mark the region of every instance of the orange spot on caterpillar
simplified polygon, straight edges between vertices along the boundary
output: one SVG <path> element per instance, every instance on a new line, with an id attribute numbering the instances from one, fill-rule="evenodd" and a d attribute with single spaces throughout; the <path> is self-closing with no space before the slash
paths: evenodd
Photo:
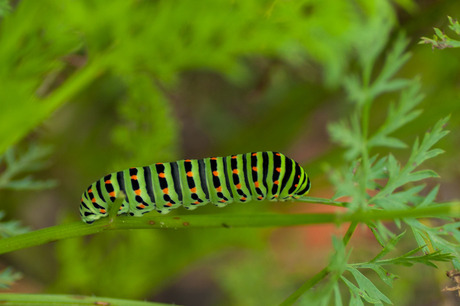
<path id="1" fill-rule="evenodd" d="M 252 167 L 253 172 L 254 171 L 258 171 L 257 167 Z"/>
<path id="2" fill-rule="evenodd" d="M 279 167 L 277 167 L 276 170 L 277 172 L 281 172 L 281 168 Z"/>
<path id="3" fill-rule="evenodd" d="M 234 174 L 238 174 L 239 173 L 238 169 L 234 169 L 233 172 Z"/>
<path id="4" fill-rule="evenodd" d="M 277 180 L 273 182 L 275 183 L 273 184 L 278 185 L 279 183 L 279 181 Z"/>
<path id="5" fill-rule="evenodd" d="M 241 197 L 243 198 L 240 198 L 240 200 L 244 201 L 248 198 L 245 197 Z"/>
<path id="6" fill-rule="evenodd" d="M 138 180 L 137 175 L 132 175 L 131 178 L 133 180 L 137 180 L 137 178 Z"/>
<path id="7" fill-rule="evenodd" d="M 278 195 L 273 195 L 274 198 L 278 198 Z"/>
<path id="8" fill-rule="evenodd" d="M 252 153 L 252 156 L 257 156 L 257 153 Z"/>
<path id="9" fill-rule="evenodd" d="M 200 202 L 198 201 L 196 201 L 191 204 L 200 204 Z"/>
<path id="10" fill-rule="evenodd" d="M 111 180 L 107 180 L 106 179 L 105 184 L 111 184 Z"/>
<path id="11" fill-rule="evenodd" d="M 156 163 L 156 165 L 162 165 L 162 163 Z"/>
<path id="12" fill-rule="evenodd" d="M 115 197 L 115 192 L 113 192 L 115 191 L 111 192 L 110 191 L 109 196 L 114 197 Z"/>
<path id="13" fill-rule="evenodd" d="M 258 188 L 259 186 L 259 182 L 257 181 L 255 182 L 254 183 L 255 187 Z"/>
<path id="14" fill-rule="evenodd" d="M 261 200 L 264 198 L 261 196 L 259 196 L 258 199 Z"/>
<path id="15" fill-rule="evenodd" d="M 102 214 L 106 213 L 106 210 L 105 209 L 100 209 L 100 213 L 104 213 Z"/>
<path id="16" fill-rule="evenodd" d="M 189 159 L 187 159 L 183 161 L 187 162 L 191 162 L 191 160 Z"/>
<path id="17" fill-rule="evenodd" d="M 298 175 L 298 179 L 299 178 L 302 176 Z"/>
<path id="18" fill-rule="evenodd" d="M 217 158 L 216 157 L 212 157 L 209 159 L 213 160 L 217 160 Z"/>
<path id="19" fill-rule="evenodd" d="M 146 206 L 144 204 L 140 204 L 136 207 L 138 207 L 142 209 L 144 209 Z"/>
<path id="20" fill-rule="evenodd" d="M 166 203 L 165 205 L 169 207 L 173 206 L 173 204 L 171 203 Z"/>
<path id="21" fill-rule="evenodd" d="M 217 171 L 213 171 L 213 175 L 216 176 L 220 175 L 219 174 L 219 172 Z"/>
<path id="22" fill-rule="evenodd" d="M 169 189 L 167 188 L 165 188 L 162 190 L 164 194 L 168 194 L 169 193 Z"/>
<path id="23" fill-rule="evenodd" d="M 298 187 L 298 184 L 295 184 L 294 187 Z"/>
<path id="24" fill-rule="evenodd" d="M 188 177 L 193 177 L 193 172 L 192 171 L 188 171 L 187 174 Z"/>
<path id="25" fill-rule="evenodd" d="M 274 154 L 277 156 L 278 156 L 282 155 L 279 153 Z"/>
<path id="26" fill-rule="evenodd" d="M 91 193 L 92 193 L 92 189 L 89 189 L 88 192 Z"/>
<path id="27" fill-rule="evenodd" d="M 222 187 L 220 186 L 216 188 L 216 191 L 221 192 L 222 191 Z"/>
<path id="28" fill-rule="evenodd" d="M 122 210 L 122 207 L 120 206 L 119 210 Z"/>
<path id="29" fill-rule="evenodd" d="M 237 189 L 241 189 L 241 184 L 239 183 L 235 185 Z"/>
<path id="30" fill-rule="evenodd" d="M 141 193 L 141 189 L 138 189 L 134 191 L 136 195 L 140 195 Z"/>
<path id="31" fill-rule="evenodd" d="M 90 201 L 92 201 L 92 203 L 96 203 L 96 198 L 94 198 Z"/>
<path id="32" fill-rule="evenodd" d="M 218 202 L 225 203 L 227 202 L 225 200 L 221 200 Z"/>
<path id="33" fill-rule="evenodd" d="M 234 155 L 230 158 L 235 159 L 238 157 L 235 155 Z"/>
<path id="34" fill-rule="evenodd" d="M 190 190 L 192 193 L 196 193 L 197 190 L 196 187 L 192 187 L 194 188 L 190 188 Z"/>
<path id="35" fill-rule="evenodd" d="M 161 178 L 165 178 L 165 173 L 162 172 L 157 175 Z"/>

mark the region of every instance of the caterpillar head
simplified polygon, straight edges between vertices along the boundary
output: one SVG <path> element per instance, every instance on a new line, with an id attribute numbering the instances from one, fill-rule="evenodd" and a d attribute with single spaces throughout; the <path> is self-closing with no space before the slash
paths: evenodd
<path id="1" fill-rule="evenodd" d="M 299 184 L 300 188 L 295 193 L 296 196 L 299 197 L 305 196 L 308 194 L 311 187 L 311 183 L 309 178 L 305 171 L 303 171 L 301 181 L 303 183 Z"/>

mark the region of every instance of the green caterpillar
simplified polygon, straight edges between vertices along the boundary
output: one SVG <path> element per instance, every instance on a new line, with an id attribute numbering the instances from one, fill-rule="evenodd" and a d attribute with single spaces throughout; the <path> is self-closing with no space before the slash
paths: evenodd
<path id="1" fill-rule="evenodd" d="M 307 194 L 310 188 L 310 180 L 304 169 L 295 161 L 280 153 L 274 152 L 258 152 L 220 157 L 213 157 L 196 160 L 189 159 L 166 163 L 159 163 L 143 167 L 135 167 L 109 174 L 89 186 L 82 196 L 80 208 L 80 214 L 83 221 L 89 224 L 108 215 L 109 206 L 113 203 L 122 190 L 126 196 L 117 214 L 128 214 L 132 216 L 140 216 L 155 209 L 159 212 L 164 214 L 181 205 L 187 209 L 192 209 L 210 203 L 222 207 L 235 201 L 242 203 L 254 200 L 262 200 L 266 198 L 272 201 L 285 201 L 289 199 L 297 199 Z"/>

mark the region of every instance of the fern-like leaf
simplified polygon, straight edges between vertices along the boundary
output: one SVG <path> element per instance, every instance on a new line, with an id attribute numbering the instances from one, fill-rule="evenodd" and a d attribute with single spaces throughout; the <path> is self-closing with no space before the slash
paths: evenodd
<path id="1" fill-rule="evenodd" d="M 25 233 L 29 231 L 29 228 L 22 226 L 19 221 L 0 221 L 0 237 L 2 238 L 6 238 L 14 236 Z M 3 211 L 0 211 L 0 220 L 3 219 L 5 215 Z"/>
<path id="2" fill-rule="evenodd" d="M 8 289 L 18 280 L 22 278 L 22 274 L 18 272 L 16 272 L 11 268 L 6 268 L 0 272 L 0 289 Z"/>
<path id="3" fill-rule="evenodd" d="M 25 174 L 38 171 L 43 169 L 49 165 L 48 158 L 52 151 L 51 147 L 35 145 L 30 145 L 26 151 L 22 154 L 17 154 L 16 149 L 15 148 L 11 148 L 5 152 L 5 154 L 0 157 L 0 162 L 4 162 L 5 166 L 5 170 L 0 175 L 0 189 L 27 190 L 34 190 L 51 188 L 57 185 L 54 180 L 38 180 L 29 175 L 24 176 Z"/>

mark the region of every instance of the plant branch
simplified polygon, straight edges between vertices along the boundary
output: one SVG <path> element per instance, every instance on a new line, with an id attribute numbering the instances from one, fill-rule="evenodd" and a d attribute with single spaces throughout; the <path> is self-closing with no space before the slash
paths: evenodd
<path id="1" fill-rule="evenodd" d="M 71 295 L 51 294 L 26 294 L 4 293 L 0 293 L 0 301 L 6 305 L 74 305 L 78 306 L 93 305 L 130 306 L 166 306 L 171 304 L 156 303 L 151 302 L 120 299 L 91 296 Z"/>
<path id="2" fill-rule="evenodd" d="M 305 196 L 295 200 L 298 201 L 299 201 L 311 203 L 315 203 L 329 205 L 339 207 L 347 207 L 349 203 L 347 202 L 343 202 L 331 200 L 330 199 L 311 197 Z"/>
<path id="3" fill-rule="evenodd" d="M 324 268 L 319 272 L 309 279 L 300 287 L 285 300 L 279 305 L 281 306 L 286 306 L 291 305 L 302 295 L 314 286 L 329 274 L 329 268 L 328 266 Z"/>
<path id="4" fill-rule="evenodd" d="M 285 300 L 279 305 L 284 306 L 292 305 L 297 299 L 327 276 L 330 272 L 329 265 L 320 271 L 307 281 L 293 293 Z M 343 238 L 343 243 L 345 247 L 347 245 L 352 235 L 358 224 L 359 223 L 354 221 L 350 225 L 346 233 Z"/>
<path id="5" fill-rule="evenodd" d="M 359 211 L 351 213 L 283 214 L 254 214 L 240 215 L 217 214 L 195 215 L 172 215 L 166 216 L 153 213 L 147 214 L 142 217 L 118 216 L 111 222 L 110 218 L 104 218 L 90 225 L 79 221 L 73 223 L 54 226 L 0 240 L 0 254 L 65 239 L 99 233 L 108 230 L 147 229 L 171 229 L 204 228 L 261 227 L 291 226 L 329 223 L 340 224 L 350 222 L 368 222 L 372 220 L 390 220 L 399 218 L 451 217 L 460 215 L 460 202 L 451 202 L 429 207 L 417 208 L 402 210 L 384 210 Z"/>

